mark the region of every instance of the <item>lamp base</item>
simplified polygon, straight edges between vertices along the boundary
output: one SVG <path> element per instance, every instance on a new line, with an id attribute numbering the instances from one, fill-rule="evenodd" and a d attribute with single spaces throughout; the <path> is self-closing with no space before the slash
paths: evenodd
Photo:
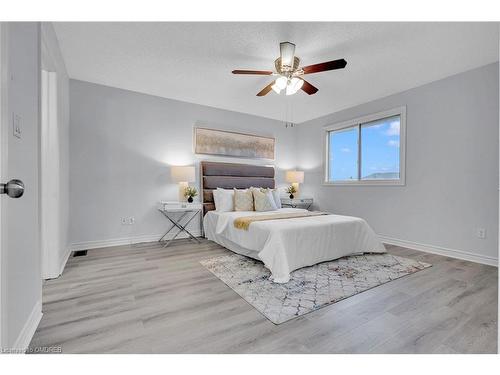
<path id="1" fill-rule="evenodd" d="M 292 185 L 295 189 L 297 191 L 293 194 L 296 199 L 299 195 L 299 183 L 292 183 Z"/>

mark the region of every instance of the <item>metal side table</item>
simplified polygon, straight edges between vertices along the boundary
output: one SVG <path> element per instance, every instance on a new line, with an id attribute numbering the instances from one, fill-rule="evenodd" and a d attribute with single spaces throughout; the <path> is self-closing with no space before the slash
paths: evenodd
<path id="1" fill-rule="evenodd" d="M 313 204 L 313 198 L 308 197 L 306 198 L 296 198 L 292 199 L 288 198 L 281 198 L 282 207 L 301 208 L 307 209 L 309 210 Z"/>
<path id="2" fill-rule="evenodd" d="M 187 228 L 190 222 L 199 215 L 200 217 L 200 227 L 203 236 L 202 209 L 202 203 L 172 202 L 160 202 L 160 206 L 158 209 L 171 224 L 170 227 L 158 241 L 163 244 L 163 247 L 167 247 L 172 241 L 176 239 L 179 234 L 184 233 L 188 234 L 188 238 L 194 240 L 199 243 L 199 239 L 194 236 Z M 163 239 L 175 228 L 179 229 L 172 238 L 166 240 Z"/>

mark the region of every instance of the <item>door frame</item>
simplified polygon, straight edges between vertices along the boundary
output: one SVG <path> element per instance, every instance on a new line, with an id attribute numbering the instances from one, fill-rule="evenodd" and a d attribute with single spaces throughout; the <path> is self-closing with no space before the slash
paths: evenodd
<path id="1" fill-rule="evenodd" d="M 39 168 L 39 212 L 42 280 L 60 277 L 61 271 L 59 261 L 59 255 L 61 251 L 60 234 L 60 212 L 59 191 L 60 187 L 59 122 L 59 112 L 58 71 L 56 61 L 47 41 L 45 34 L 42 30 L 40 37 L 40 118 L 39 145 L 40 149 Z"/>
<path id="2" fill-rule="evenodd" d="M 5 182 L 8 177 L 7 165 L 8 127 L 8 103 L 7 99 L 9 79 L 8 78 L 7 36 L 8 30 L 7 23 L 0 21 L 0 181 Z M 5 263 L 3 249 L 5 249 L 7 231 L 2 231 L 3 224 L 6 220 L 6 215 L 2 208 L 5 197 L 0 198 L 0 348 L 3 348 L 6 341 L 6 310 L 5 306 L 6 302 L 6 295 L 4 275 Z"/>
<path id="3" fill-rule="evenodd" d="M 60 274 L 58 259 L 58 251 L 60 250 L 59 235 L 59 206 L 51 197 L 55 194 L 59 196 L 58 190 L 60 177 L 59 172 L 59 148 L 57 135 L 58 127 L 57 73 L 49 69 L 51 64 L 45 61 L 47 57 L 41 55 L 46 63 L 42 63 L 40 93 L 41 102 L 40 151 L 40 219 L 41 232 L 40 230 L 42 279 L 48 279 L 57 278 Z"/>

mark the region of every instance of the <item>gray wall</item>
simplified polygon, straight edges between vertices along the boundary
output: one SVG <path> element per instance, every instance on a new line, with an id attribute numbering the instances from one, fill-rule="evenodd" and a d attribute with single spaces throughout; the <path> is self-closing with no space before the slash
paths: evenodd
<path id="1" fill-rule="evenodd" d="M 369 222 L 377 233 L 397 239 L 468 252 L 482 256 L 498 258 L 498 122 L 498 77 L 498 63 L 486 66 L 371 102 L 300 124 L 297 128 L 298 150 L 298 166 L 305 171 L 305 183 L 302 187 L 303 195 L 312 195 L 320 208 L 338 213 L 363 217 Z M 323 186 L 323 126 L 392 108 L 407 105 L 406 186 Z M 487 229 L 487 239 L 478 239 L 475 232 L 479 226 Z"/>
<path id="2" fill-rule="evenodd" d="M 7 42 L 8 64 L 7 96 L 8 102 L 6 123 L 2 124 L 8 131 L 3 133 L 2 146 L 7 145 L 8 153 L 8 160 L 2 160 L 3 177 L 6 181 L 12 178 L 19 178 L 26 184 L 25 193 L 20 199 L 12 199 L 2 196 L 2 273 L 3 302 L 9 301 L 2 306 L 2 318 L 6 332 L 2 331 L 4 347 L 11 347 L 15 344 L 24 345 L 19 339 L 24 327 L 32 328 L 41 314 L 41 277 L 38 210 L 39 153 L 39 86 L 40 72 L 39 49 L 39 23 L 9 23 L 4 25 L 8 31 Z M 13 136 L 11 123 L 13 114 L 21 116 L 22 135 L 20 139 Z M 24 335 L 25 340 L 30 338 Z"/>
<path id="3" fill-rule="evenodd" d="M 286 129 L 281 122 L 254 116 L 152 96 L 80 81 L 70 80 L 70 227 L 70 237 L 73 244 L 83 243 L 83 247 L 93 245 L 97 246 L 122 240 L 133 242 L 156 239 L 168 226 L 166 221 L 156 209 L 159 200 L 177 200 L 178 187 L 170 178 L 170 165 L 199 165 L 200 158 L 195 156 L 192 150 L 193 126 L 197 124 L 211 127 L 276 137 L 276 165 L 278 182 L 284 183 L 284 170 L 295 167 L 295 129 Z M 121 225 L 120 217 L 135 217 L 136 225 Z M 209 159 L 248 163 L 253 161 L 212 157 Z M 199 187 L 199 181 L 191 185 Z"/>
<path id="4" fill-rule="evenodd" d="M 56 35 L 51 23 L 41 23 L 42 43 L 42 68 L 51 72 L 56 72 L 57 76 L 57 100 L 58 116 L 57 123 L 58 129 L 59 163 L 58 167 L 59 171 L 58 204 L 58 219 L 59 231 L 58 248 L 52 250 L 57 253 L 53 258 L 56 264 L 50 268 L 54 270 L 48 277 L 57 277 L 59 273 L 62 269 L 63 263 L 67 258 L 69 250 L 69 172 L 69 114 L 70 110 L 69 105 L 69 79 Z"/>

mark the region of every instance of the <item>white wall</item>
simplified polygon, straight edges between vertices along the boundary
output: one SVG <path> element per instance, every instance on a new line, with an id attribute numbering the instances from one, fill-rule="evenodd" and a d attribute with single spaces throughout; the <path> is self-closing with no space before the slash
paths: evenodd
<path id="1" fill-rule="evenodd" d="M 51 243 L 55 246 L 50 246 L 50 262 L 44 273 L 44 278 L 51 278 L 56 277 L 61 273 L 70 251 L 69 244 L 69 79 L 56 35 L 51 23 L 43 22 L 41 26 L 41 42 L 42 68 L 47 71 L 55 73 L 57 80 L 57 119 L 55 129 L 56 133 L 49 142 L 57 148 L 53 154 L 57 156 L 54 162 L 58 164 L 53 169 L 57 172 L 57 176 L 51 178 L 58 184 L 51 189 L 52 195 L 51 209 L 55 208 L 57 212 L 53 214 L 56 221 L 54 229 L 56 236 Z"/>
<path id="2" fill-rule="evenodd" d="M 2 118 L 2 128 L 7 131 L 2 133 L 2 146 L 8 149 L 2 153 L 2 177 L 5 181 L 14 178 L 21 179 L 25 185 L 25 194 L 16 200 L 2 195 L 2 247 L 1 251 L 2 279 L 2 345 L 7 348 L 26 348 L 41 317 L 41 280 L 39 233 L 39 108 L 40 55 L 39 44 L 40 31 L 38 23 L 7 23 L 2 25 L 2 33 L 6 31 L 6 47 L 8 63 L 7 79 L 1 83 L 7 86 L 6 118 Z M 12 130 L 12 119 L 14 115 L 21 116 L 21 138 L 14 137 Z M 3 159 L 7 154 L 7 160 Z"/>
<path id="3" fill-rule="evenodd" d="M 493 64 L 300 124 L 292 129 L 287 129 L 278 121 L 161 98 L 75 80 L 70 80 L 71 124 L 70 139 L 71 221 L 70 236 L 74 249 L 153 240 L 163 233 L 167 224 L 155 208 L 160 199 L 177 199 L 177 186 L 170 179 L 169 165 L 198 164 L 199 158 L 192 153 L 192 131 L 194 124 L 277 137 L 277 153 L 278 182 L 284 187 L 284 170 L 297 166 L 306 172 L 305 183 L 301 187 L 302 195 L 313 195 L 318 207 L 338 213 L 363 217 L 386 239 L 398 240 L 430 250 L 440 250 L 450 255 L 493 264 L 497 258 L 498 190 L 498 64 Z M 323 126 L 403 105 L 407 105 L 407 174 L 405 186 L 323 186 Z M 119 218 L 135 216 L 136 224 L 131 226 L 122 225 Z M 487 239 L 476 238 L 476 228 L 487 229 Z M 250 160 L 218 159 L 246 163 Z"/>
<path id="4" fill-rule="evenodd" d="M 302 187 L 303 195 L 313 195 L 318 206 L 323 210 L 330 210 L 336 213 L 364 217 L 377 233 L 395 239 L 408 241 L 443 251 L 452 250 L 449 254 L 475 260 L 493 263 L 498 257 L 498 117 L 499 87 L 498 64 L 492 64 L 371 102 L 297 125 L 298 153 L 297 159 L 299 168 L 305 170 L 305 183 Z M 324 139 L 323 126 L 404 105 L 407 107 L 406 186 L 322 186 Z M 478 239 L 475 233 L 478 227 L 487 228 L 487 239 Z"/>
<path id="5" fill-rule="evenodd" d="M 217 128 L 276 137 L 276 152 L 277 182 L 284 184 L 284 170 L 295 167 L 296 141 L 294 128 L 286 129 L 281 122 L 254 116 L 152 96 L 80 81 L 70 80 L 71 123 L 70 129 L 70 237 L 75 248 L 85 248 L 158 239 L 169 225 L 157 210 L 159 200 L 177 200 L 178 186 L 171 180 L 169 165 L 199 165 L 200 158 L 194 155 L 192 149 L 193 127 L 197 124 Z M 235 162 L 269 164 L 271 162 L 240 159 L 211 157 L 208 159 Z M 121 225 L 120 217 L 135 217 L 135 225 Z M 199 187 L 199 181 L 191 185 Z"/>

